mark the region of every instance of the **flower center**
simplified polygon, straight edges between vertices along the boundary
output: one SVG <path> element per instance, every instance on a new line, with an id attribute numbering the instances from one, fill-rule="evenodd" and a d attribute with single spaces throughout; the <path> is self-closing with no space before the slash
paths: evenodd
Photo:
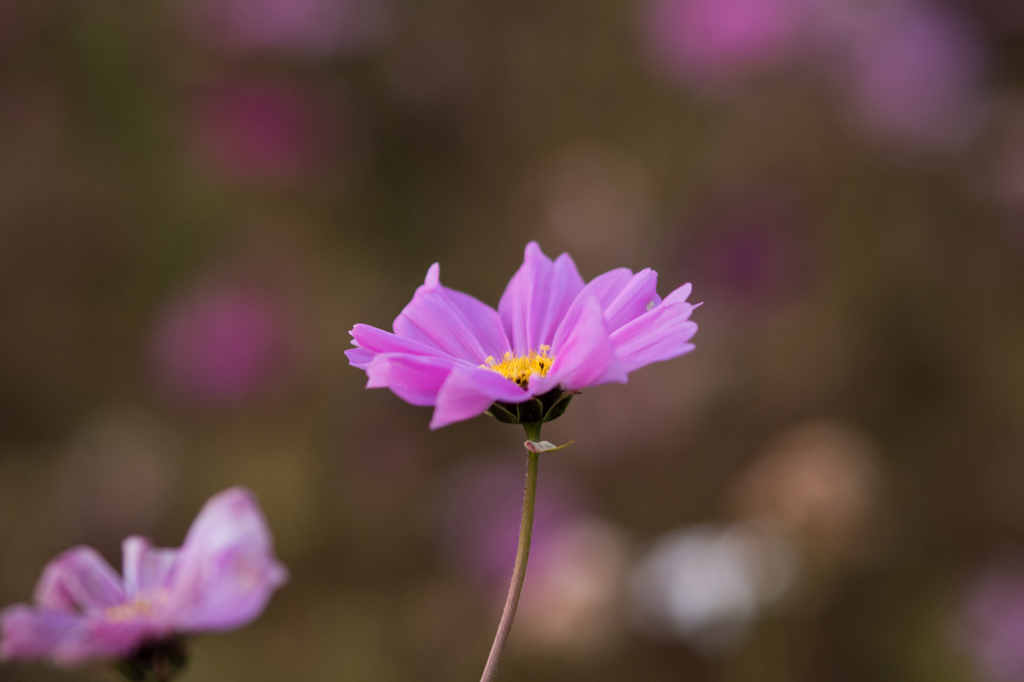
<path id="1" fill-rule="evenodd" d="M 106 619 L 116 622 L 121 622 L 151 615 L 156 604 L 166 600 L 165 590 L 157 590 L 151 595 L 138 594 L 130 601 L 105 609 L 103 614 Z"/>
<path id="2" fill-rule="evenodd" d="M 524 389 L 528 386 L 531 376 L 535 373 L 545 377 L 555 359 L 547 354 L 551 347 L 541 344 L 539 353 L 531 350 L 525 355 L 521 355 L 508 351 L 498 360 L 491 356 L 487 357 L 485 363 L 479 366 L 497 372 Z"/>

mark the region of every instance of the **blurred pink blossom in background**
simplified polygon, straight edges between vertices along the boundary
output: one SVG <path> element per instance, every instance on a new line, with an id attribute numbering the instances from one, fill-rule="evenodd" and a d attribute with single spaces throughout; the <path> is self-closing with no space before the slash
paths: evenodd
<path id="1" fill-rule="evenodd" d="M 860 126 L 875 134 L 921 146 L 942 148 L 958 146 L 968 142 L 980 131 L 986 109 L 985 75 L 986 54 L 980 37 L 965 19 L 932 5 L 897 3 L 860 15 L 850 28 L 848 55 L 849 83 Z"/>
<path id="2" fill-rule="evenodd" d="M 967 19 L 932 3 L 897 0 L 866 5 L 849 0 L 814 2 L 802 0 L 645 0 L 641 5 L 641 25 L 651 67 L 668 81 L 712 92 L 728 90 L 755 73 L 777 71 L 799 53 L 814 54 L 822 71 L 842 74 L 840 86 L 853 101 L 853 125 L 875 136 L 898 139 L 916 147 L 953 148 L 969 142 L 981 129 L 987 109 L 986 77 L 987 57 L 981 36 Z"/>
<path id="3" fill-rule="evenodd" d="M 160 319 L 153 338 L 152 357 L 158 379 L 164 390 L 186 402 L 207 406 L 227 406 L 239 403 L 289 383 L 297 371 L 298 336 L 295 322 L 282 303 L 257 290 L 238 286 L 220 286 L 183 296 L 171 302 Z"/>
<path id="4" fill-rule="evenodd" d="M 215 176 L 237 181 L 275 185 L 292 184 L 305 179 L 324 163 L 336 137 L 332 116 L 319 110 L 314 101 L 293 85 L 271 81 L 250 80 L 221 81 L 205 89 L 195 102 L 189 142 L 193 156 L 199 165 Z"/>
<path id="5" fill-rule="evenodd" d="M 272 51 L 314 56 L 328 54 L 361 52 L 377 46 L 389 36 L 394 23 L 394 5 L 388 0 L 192 0 L 184 5 L 186 27 L 195 39 L 213 49 L 235 52 L 259 52 Z"/>
<path id="6" fill-rule="evenodd" d="M 1024 572 L 1001 569 L 990 569 L 976 574 L 955 632 L 956 638 L 972 657 L 978 669 L 986 678 L 995 682 L 1018 682 L 1024 678 Z"/>
<path id="7" fill-rule="evenodd" d="M 728 86 L 753 72 L 778 65 L 794 52 L 804 18 L 800 0 L 647 0 L 641 6 L 641 26 L 649 55 L 655 70 L 668 80 L 679 83 L 707 87 Z"/>

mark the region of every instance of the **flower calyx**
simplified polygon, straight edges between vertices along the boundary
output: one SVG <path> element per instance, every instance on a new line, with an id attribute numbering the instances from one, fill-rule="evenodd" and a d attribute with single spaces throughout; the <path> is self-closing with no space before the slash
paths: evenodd
<path id="1" fill-rule="evenodd" d="M 125 678 L 133 682 L 169 682 L 185 667 L 187 660 L 186 643 L 184 637 L 176 636 L 146 644 L 115 664 L 116 670 Z"/>
<path id="2" fill-rule="evenodd" d="M 510 424 L 536 424 L 552 421 L 564 414 L 572 398 L 579 391 L 567 391 L 560 388 L 556 388 L 544 394 L 521 403 L 514 403 L 494 402 L 486 412 L 500 422 Z"/>

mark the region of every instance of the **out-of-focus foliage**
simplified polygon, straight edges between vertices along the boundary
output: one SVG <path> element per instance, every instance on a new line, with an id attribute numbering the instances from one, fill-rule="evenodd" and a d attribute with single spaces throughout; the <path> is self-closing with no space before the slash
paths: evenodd
<path id="1" fill-rule="evenodd" d="M 535 548 L 502 680 L 1013 682 L 1024 678 L 1024 78 L 1024 15 L 1017 0 L 569 0 L 505 3 L 381 0 L 0 1 L 0 605 L 27 600 L 44 562 L 71 544 L 94 544 L 117 566 L 120 538 L 138 532 L 165 546 L 176 543 L 210 493 L 241 483 L 257 491 L 292 577 L 254 626 L 197 642 L 185 682 L 362 680 L 388 682 L 475 679 L 484 663 L 512 566 L 524 468 L 521 430 L 482 418 L 429 433 L 430 412 L 372 390 L 343 357 L 355 321 L 388 327 L 433 262 L 442 261 L 446 283 L 494 305 L 530 238 L 552 255 L 569 250 L 586 278 L 617 266 L 657 268 L 663 293 L 692 280 L 700 326 L 695 353 L 578 396 L 543 438 L 573 447 L 542 456 Z M 0 666 L 3 681 L 94 679 L 95 672 Z"/>

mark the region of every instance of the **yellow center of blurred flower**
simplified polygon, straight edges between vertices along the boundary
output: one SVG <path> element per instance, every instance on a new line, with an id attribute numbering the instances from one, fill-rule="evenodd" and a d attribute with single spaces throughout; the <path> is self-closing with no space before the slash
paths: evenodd
<path id="1" fill-rule="evenodd" d="M 526 356 L 507 351 L 498 361 L 492 356 L 487 357 L 485 363 L 479 366 L 497 372 L 524 389 L 528 386 L 531 376 L 535 373 L 545 377 L 555 359 L 547 354 L 551 348 L 546 345 L 541 345 L 539 353 L 531 350 Z"/>
<path id="2" fill-rule="evenodd" d="M 165 600 L 166 595 L 164 590 L 159 590 L 151 594 L 138 594 L 131 601 L 104 609 L 104 617 L 108 620 L 118 622 L 128 621 L 136 618 L 149 616 L 153 613 L 155 605 Z"/>

